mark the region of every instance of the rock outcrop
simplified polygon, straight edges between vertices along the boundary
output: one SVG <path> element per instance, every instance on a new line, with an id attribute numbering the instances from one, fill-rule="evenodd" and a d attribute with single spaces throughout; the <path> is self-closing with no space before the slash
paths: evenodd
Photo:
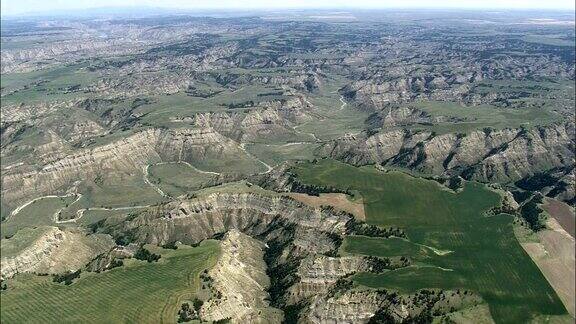
<path id="1" fill-rule="evenodd" d="M 323 255 L 316 254 L 303 259 L 296 273 L 299 278 L 298 282 L 290 288 L 290 294 L 289 303 L 296 303 L 302 300 L 321 294 L 327 293 L 332 286 L 340 279 L 358 272 L 379 272 L 384 270 L 389 265 L 380 259 L 357 256 L 330 257 Z"/>
<path id="2" fill-rule="evenodd" d="M 244 142 L 261 141 L 265 139 L 283 138 L 295 136 L 294 125 L 309 120 L 312 110 L 310 105 L 303 96 L 296 96 L 286 99 L 260 102 L 248 111 L 230 112 L 211 112 L 195 114 L 193 117 L 175 118 L 172 120 L 189 123 L 200 128 L 211 128 L 228 137 L 240 142 Z"/>
<path id="3" fill-rule="evenodd" d="M 403 130 L 384 131 L 371 136 L 361 135 L 350 135 L 326 144 L 320 150 L 326 156 L 357 165 L 368 164 L 377 164 L 406 167 L 427 173 L 452 176 L 460 175 L 466 179 L 485 181 L 506 182 L 517 180 L 540 171 L 556 167 L 568 166 L 574 163 L 575 142 L 573 121 L 546 127 L 539 127 L 528 130 L 524 129 L 513 129 L 474 131 L 469 134 L 451 134 L 435 135 L 431 132 Z"/>
<path id="4" fill-rule="evenodd" d="M 422 290 L 416 293 L 408 295 L 400 295 L 394 292 L 383 290 L 360 290 L 354 289 L 341 292 L 336 292 L 332 295 L 316 296 L 300 318 L 300 323 L 388 323 L 433 322 L 432 313 L 440 314 L 481 304 L 483 300 L 477 295 L 468 292 L 432 290 Z"/>
<path id="5" fill-rule="evenodd" d="M 282 323 L 283 315 L 281 310 L 271 307 L 268 302 L 269 298 L 267 290 L 271 282 L 266 273 L 266 264 L 263 260 L 265 244 L 237 230 L 230 230 L 221 241 L 221 254 L 214 268 L 209 271 L 208 275 L 212 278 L 211 289 L 219 295 L 214 296 L 204 303 L 200 312 L 200 318 L 204 320 L 213 321 L 229 319 L 234 323 Z"/>
<path id="6" fill-rule="evenodd" d="M 236 229 L 257 237 L 269 234 L 283 226 L 287 228 L 294 227 L 295 243 L 299 248 L 320 253 L 333 251 L 338 247 L 330 237 L 330 233 L 341 236 L 346 233 L 347 223 L 352 219 L 351 215 L 312 208 L 285 196 L 269 196 L 251 193 L 215 193 L 207 196 L 194 199 L 178 200 L 154 207 L 147 208 L 139 213 L 137 217 L 110 227 L 112 234 L 131 233 L 136 241 L 162 245 L 172 242 L 178 241 L 188 244 L 194 244 L 232 229 Z"/>
<path id="7" fill-rule="evenodd" d="M 66 230 L 61 230 L 55 227 L 46 227 L 33 230 L 34 231 L 42 231 L 40 235 L 36 237 L 31 241 L 20 242 L 27 233 L 22 233 L 18 232 L 14 237 L 2 240 L 3 252 L 8 253 L 7 248 L 11 250 L 8 256 L 2 258 L 1 263 L 1 277 L 4 279 L 9 278 L 17 274 L 26 272 L 55 274 L 67 271 L 74 271 L 81 268 L 93 258 L 98 255 L 110 249 L 114 244 L 111 238 L 106 235 L 86 235 L 82 233 L 78 233 Z M 23 247 L 19 249 L 15 248 L 10 248 L 14 245 Z"/>

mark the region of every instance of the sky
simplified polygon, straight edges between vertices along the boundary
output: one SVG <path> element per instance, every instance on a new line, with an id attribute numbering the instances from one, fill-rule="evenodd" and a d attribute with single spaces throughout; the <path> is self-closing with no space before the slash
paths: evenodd
<path id="1" fill-rule="evenodd" d="M 1 11 L 2 15 L 16 15 L 34 12 L 56 12 L 63 10 L 87 9 L 99 7 L 136 7 L 141 6 L 171 8 L 196 9 L 270 9 L 293 8 L 450 8 L 483 9 L 564 9 L 574 10 L 575 4 L 574 0 L 281 0 L 153 0 L 0 0 Z"/>

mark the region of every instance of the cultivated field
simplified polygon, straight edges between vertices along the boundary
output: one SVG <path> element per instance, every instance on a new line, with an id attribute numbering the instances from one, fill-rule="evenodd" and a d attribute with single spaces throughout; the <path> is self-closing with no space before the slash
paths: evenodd
<path id="1" fill-rule="evenodd" d="M 193 248 L 184 246 L 176 250 L 153 249 L 153 252 L 162 254 L 162 258 L 156 263 L 149 263 L 145 261 L 127 260 L 124 266 L 101 273 L 84 273 L 70 286 L 52 282 L 52 278 L 32 275 L 20 275 L 8 281 L 8 290 L 1 292 L 2 304 L 1 323 L 128 323 L 176 323 L 177 312 L 183 300 L 190 299 L 196 291 L 199 273 L 204 270 L 213 266 L 219 250 L 217 241 L 206 241 L 198 247 Z"/>

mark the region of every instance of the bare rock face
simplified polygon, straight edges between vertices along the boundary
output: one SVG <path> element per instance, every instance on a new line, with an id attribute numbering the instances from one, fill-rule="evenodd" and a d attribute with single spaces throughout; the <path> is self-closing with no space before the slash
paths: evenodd
<path id="1" fill-rule="evenodd" d="M 290 302 L 295 303 L 307 298 L 326 293 L 339 279 L 357 272 L 371 272 L 375 270 L 373 265 L 368 258 L 357 256 L 329 257 L 324 255 L 315 254 L 303 259 L 296 273 L 300 279 L 295 285 L 290 288 Z"/>
<path id="2" fill-rule="evenodd" d="M 263 235 L 283 224 L 293 224 L 298 229 L 295 233 L 297 238 L 304 241 L 300 246 L 310 250 L 317 248 L 326 249 L 335 249 L 333 242 L 327 237 L 328 233 L 343 235 L 346 230 L 346 224 L 352 217 L 346 214 L 338 214 L 318 209 L 314 209 L 285 196 L 268 196 L 249 193 L 215 193 L 204 197 L 188 200 L 179 200 L 155 207 L 148 208 L 135 218 L 120 225 L 119 232 L 131 232 L 141 242 L 161 245 L 176 241 L 190 244 L 197 243 L 203 240 L 232 229 L 240 230 L 254 236 Z M 314 233 L 311 238 L 308 232 Z"/>
<path id="3" fill-rule="evenodd" d="M 97 255 L 110 249 L 114 244 L 113 240 L 107 235 L 91 235 L 87 236 L 81 233 L 61 230 L 55 227 L 47 227 L 33 230 L 43 232 L 25 247 L 20 249 L 15 247 L 23 242 L 17 243 L 26 233 L 18 233 L 12 238 L 2 240 L 3 250 L 3 254 L 10 256 L 3 257 L 1 263 L 1 277 L 5 279 L 24 272 L 45 273 L 55 274 L 67 271 L 74 271 L 82 267 L 89 261 Z"/>
<path id="4" fill-rule="evenodd" d="M 377 164 L 402 166 L 425 172 L 443 175 L 460 175 L 467 179 L 502 182 L 513 181 L 543 170 L 570 165 L 574 163 L 575 142 L 573 121 L 568 123 L 535 128 L 530 130 L 520 129 L 507 129 L 496 131 L 475 131 L 467 135 L 449 134 L 436 136 L 429 132 L 423 131 L 394 130 L 380 133 L 370 136 L 347 136 L 326 144 L 322 147 L 321 152 L 327 156 L 357 165 L 376 163 Z"/>
<path id="5" fill-rule="evenodd" d="M 382 108 L 390 103 L 405 102 L 412 100 L 425 98 L 430 100 L 447 99 L 458 101 L 462 101 L 468 98 L 470 90 L 469 83 L 480 80 L 481 76 L 476 71 L 451 71 L 452 75 L 442 75 L 432 67 L 423 74 L 414 75 L 409 66 L 402 74 L 393 71 L 383 71 L 367 75 L 362 75 L 360 80 L 351 83 L 343 89 L 343 93 L 348 97 L 360 103 L 361 106 L 367 109 L 377 109 Z M 406 76 L 412 74 L 414 76 Z"/>
<path id="6" fill-rule="evenodd" d="M 385 295 L 377 292 L 360 292 L 350 291 L 337 297 L 323 298 L 316 298 L 312 303 L 306 316 L 302 318 L 301 322 L 306 323 L 367 323 L 376 313 L 379 309 L 385 305 Z"/>
<path id="7" fill-rule="evenodd" d="M 294 175 L 289 171 L 292 166 L 292 164 L 288 162 L 283 163 L 278 165 L 268 172 L 269 173 L 263 174 L 253 175 L 250 179 L 251 182 L 257 184 L 261 187 L 278 192 L 290 192 L 294 190 L 295 184 L 296 179 Z"/>
<path id="8" fill-rule="evenodd" d="M 234 323 L 282 323 L 283 315 L 281 310 L 271 307 L 268 302 L 269 296 L 267 290 L 270 284 L 270 280 L 266 273 L 266 264 L 264 260 L 264 243 L 236 230 L 230 230 L 221 241 L 221 255 L 215 267 L 208 272 L 209 276 L 213 279 L 212 288 L 219 293 L 220 298 L 214 297 L 204 303 L 200 312 L 200 317 L 204 320 L 213 321 L 229 319 Z"/>
<path id="9" fill-rule="evenodd" d="M 429 314 L 435 312 L 444 313 L 454 309 L 461 309 L 482 303 L 481 297 L 467 292 L 463 294 L 459 291 L 423 290 L 411 295 L 402 295 L 384 290 L 348 290 L 343 292 L 339 291 L 328 295 L 315 297 L 306 311 L 301 315 L 300 323 L 390 323 L 431 322 L 432 318 Z"/>

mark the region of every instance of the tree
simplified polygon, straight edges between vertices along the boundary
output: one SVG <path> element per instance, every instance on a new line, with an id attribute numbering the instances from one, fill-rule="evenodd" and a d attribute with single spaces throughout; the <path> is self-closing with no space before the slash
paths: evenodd
<path id="1" fill-rule="evenodd" d="M 197 316 L 194 310 L 189 307 L 191 306 L 187 303 L 182 303 L 181 308 L 178 312 L 178 323 L 187 322 L 197 318 Z"/>

